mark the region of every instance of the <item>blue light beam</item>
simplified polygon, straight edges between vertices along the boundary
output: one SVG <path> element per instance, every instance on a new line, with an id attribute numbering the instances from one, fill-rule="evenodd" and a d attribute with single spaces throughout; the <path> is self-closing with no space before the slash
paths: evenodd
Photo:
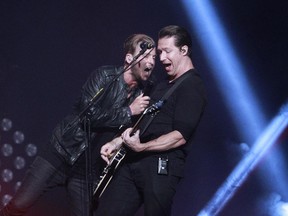
<path id="1" fill-rule="evenodd" d="M 214 77 L 225 100 L 224 100 L 243 140 L 244 143 L 254 143 L 264 129 L 268 122 L 262 111 L 257 98 L 245 75 L 246 74 L 235 54 L 231 44 L 210 0 L 181 0 L 182 3 L 188 17 L 195 30 L 196 35 L 207 57 L 208 61 L 212 68 Z M 271 153 L 267 159 L 268 166 L 265 166 L 264 170 L 261 170 L 261 179 L 271 188 L 282 191 L 286 195 L 288 190 L 286 166 L 283 159 L 283 154 L 276 148 L 275 152 Z M 269 179 L 268 175 L 273 176 L 277 176 L 277 184 L 268 181 Z M 275 169 L 276 164 L 277 164 L 277 168 Z"/>
<path id="2" fill-rule="evenodd" d="M 250 86 L 245 76 L 244 70 L 239 62 L 220 22 L 209 1 L 205 0 L 182 0 L 187 15 L 195 28 L 197 36 L 204 50 L 210 64 L 214 71 L 215 79 L 217 81 L 226 102 L 226 104 L 236 122 L 240 132 L 242 132 L 247 143 L 252 143 L 264 128 L 265 122 L 261 111 L 257 109 L 259 107 L 255 96 L 250 88 Z"/>
<path id="3" fill-rule="evenodd" d="M 287 127 L 288 123 L 288 103 L 282 107 L 280 112 L 272 121 L 265 130 L 256 141 L 251 149 L 243 159 L 239 163 L 228 177 L 224 183 L 220 187 L 212 198 L 204 208 L 197 216 L 213 216 L 220 212 L 233 195 L 242 184 L 245 180 L 250 172 L 252 171 L 259 161 L 276 141 L 283 132 Z"/>

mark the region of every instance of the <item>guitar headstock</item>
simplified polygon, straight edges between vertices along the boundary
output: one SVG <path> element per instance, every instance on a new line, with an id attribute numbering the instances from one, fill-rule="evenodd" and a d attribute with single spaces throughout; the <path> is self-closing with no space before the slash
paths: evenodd
<path id="1" fill-rule="evenodd" d="M 143 114 L 147 114 L 147 113 L 151 114 L 155 114 L 156 113 L 160 110 L 164 103 L 164 102 L 163 100 L 159 100 L 159 101 L 153 104 L 147 108 L 145 110 L 143 113 Z"/>

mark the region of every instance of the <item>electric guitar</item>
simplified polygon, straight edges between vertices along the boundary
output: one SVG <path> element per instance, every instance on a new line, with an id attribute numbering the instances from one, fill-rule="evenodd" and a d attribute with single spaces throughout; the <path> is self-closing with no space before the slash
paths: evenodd
<path id="1" fill-rule="evenodd" d="M 93 194 L 94 199 L 99 199 L 102 194 L 110 182 L 116 170 L 124 158 L 126 154 L 126 150 L 122 142 L 121 146 L 111 157 L 108 164 L 105 166 L 100 176 L 94 185 Z M 159 101 L 147 108 L 146 108 L 133 127 L 131 132 L 130 135 L 134 134 L 137 130 L 139 128 L 137 128 L 139 124 L 145 115 L 149 114 L 152 115 L 156 115 L 157 113 L 163 105 L 164 101 L 160 100 Z"/>

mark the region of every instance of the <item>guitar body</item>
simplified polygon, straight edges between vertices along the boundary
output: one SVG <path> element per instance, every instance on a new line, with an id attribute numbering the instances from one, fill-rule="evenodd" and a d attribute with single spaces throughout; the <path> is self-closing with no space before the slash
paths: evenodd
<path id="1" fill-rule="evenodd" d="M 124 147 L 122 146 L 114 155 L 111 159 L 109 164 L 104 168 L 99 178 L 95 184 L 94 188 L 93 193 L 94 198 L 99 198 L 102 194 L 110 182 L 116 169 L 117 169 L 121 162 L 124 158 L 126 154 L 126 151 Z"/>

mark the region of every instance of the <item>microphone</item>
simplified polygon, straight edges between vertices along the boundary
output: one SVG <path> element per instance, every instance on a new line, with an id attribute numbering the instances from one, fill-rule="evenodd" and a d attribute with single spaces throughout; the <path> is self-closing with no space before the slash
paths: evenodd
<path id="1" fill-rule="evenodd" d="M 150 80 L 147 80 L 147 82 L 143 92 L 143 96 L 149 96 L 154 86 L 154 81 Z"/>
<path id="2" fill-rule="evenodd" d="M 155 46 L 155 45 L 148 42 L 141 42 L 140 46 L 141 50 L 140 51 L 133 59 L 134 61 L 139 58 L 139 56 L 144 54 L 148 48 L 149 49 L 156 47 Z"/>
<path id="3" fill-rule="evenodd" d="M 145 50 L 150 49 L 155 47 L 154 44 L 152 44 L 148 42 L 143 42 L 140 44 L 140 48 L 143 50 Z"/>

